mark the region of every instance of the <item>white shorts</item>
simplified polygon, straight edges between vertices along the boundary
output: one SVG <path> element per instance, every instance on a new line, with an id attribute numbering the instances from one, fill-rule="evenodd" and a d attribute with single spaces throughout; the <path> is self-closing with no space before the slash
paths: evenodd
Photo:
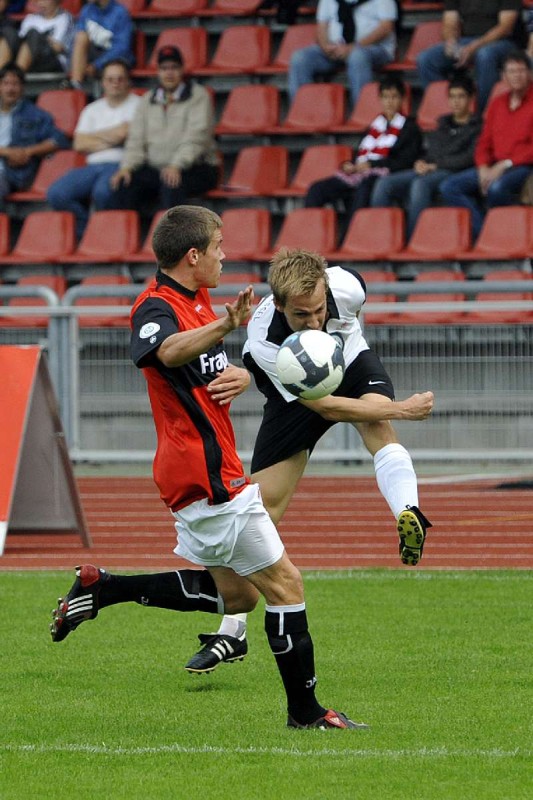
<path id="1" fill-rule="evenodd" d="M 239 575 L 246 576 L 272 565 L 281 558 L 284 548 L 276 528 L 263 505 L 258 484 L 249 484 L 230 501 L 222 504 L 210 505 L 205 498 L 173 513 L 178 539 L 174 552 L 192 562 L 205 567 L 220 566 L 231 568 Z"/>

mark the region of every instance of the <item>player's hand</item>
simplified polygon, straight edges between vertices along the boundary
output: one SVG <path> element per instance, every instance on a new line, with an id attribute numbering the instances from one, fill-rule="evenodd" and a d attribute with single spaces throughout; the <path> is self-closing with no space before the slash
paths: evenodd
<path id="1" fill-rule="evenodd" d="M 217 373 L 217 377 L 208 385 L 207 389 L 213 400 L 220 405 L 224 405 L 228 404 L 236 397 L 247 389 L 250 383 L 250 375 L 247 370 L 230 364 L 222 373 Z"/>
<path id="2" fill-rule="evenodd" d="M 239 293 L 236 300 L 232 303 L 226 303 L 225 307 L 230 325 L 230 330 L 236 329 L 246 322 L 251 314 L 254 296 L 253 288 L 250 284 L 247 288 Z"/>
<path id="3" fill-rule="evenodd" d="M 419 420 L 426 419 L 432 411 L 434 403 L 434 396 L 432 391 L 427 391 L 422 393 L 417 393 L 408 398 L 400 403 L 403 412 L 402 419 L 411 420 Z"/>

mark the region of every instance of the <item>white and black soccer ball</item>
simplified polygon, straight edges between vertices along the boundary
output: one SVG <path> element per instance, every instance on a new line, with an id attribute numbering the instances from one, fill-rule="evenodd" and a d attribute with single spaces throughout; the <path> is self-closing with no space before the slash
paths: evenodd
<path id="1" fill-rule="evenodd" d="M 338 339 L 322 331 L 314 330 L 303 330 L 289 335 L 282 344 L 276 357 L 276 368 L 278 377 L 285 389 L 295 396 L 310 400 L 315 400 L 327 396 L 336 390 L 343 379 L 345 366 L 342 348 Z"/>

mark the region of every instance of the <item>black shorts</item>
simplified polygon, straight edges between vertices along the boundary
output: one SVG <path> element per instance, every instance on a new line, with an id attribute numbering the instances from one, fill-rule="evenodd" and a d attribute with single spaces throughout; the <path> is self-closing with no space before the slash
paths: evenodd
<path id="1" fill-rule="evenodd" d="M 288 403 L 279 395 L 279 400 L 269 401 L 265 405 L 261 425 L 255 443 L 251 466 L 252 474 L 285 460 L 301 451 L 312 451 L 322 436 L 336 423 L 327 420 L 297 401 Z M 347 369 L 341 384 L 333 394 L 356 399 L 367 393 L 377 393 L 394 400 L 394 389 L 390 378 L 379 358 L 371 349 L 361 353 Z"/>

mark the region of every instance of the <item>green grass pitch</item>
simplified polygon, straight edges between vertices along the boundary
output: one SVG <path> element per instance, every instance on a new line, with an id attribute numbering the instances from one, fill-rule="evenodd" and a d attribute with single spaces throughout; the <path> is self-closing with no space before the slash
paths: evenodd
<path id="1" fill-rule="evenodd" d="M 510 800 L 533 797 L 533 571 L 472 571 L 440 572 L 368 570 L 305 574 L 308 613 L 314 640 L 319 700 L 371 725 L 370 731 L 298 731 L 286 729 L 282 686 L 263 632 L 263 613 L 260 607 L 249 618 L 250 653 L 245 662 L 222 666 L 210 676 L 190 676 L 182 667 L 197 646 L 196 633 L 216 628 L 217 619 L 203 614 L 184 614 L 127 604 L 103 610 L 97 620 L 84 624 L 62 643 L 52 644 L 47 627 L 56 598 L 70 588 L 72 572 L 0 573 L 1 617 L 0 796 L 1 800 L 171 800 L 377 799 Z"/>

